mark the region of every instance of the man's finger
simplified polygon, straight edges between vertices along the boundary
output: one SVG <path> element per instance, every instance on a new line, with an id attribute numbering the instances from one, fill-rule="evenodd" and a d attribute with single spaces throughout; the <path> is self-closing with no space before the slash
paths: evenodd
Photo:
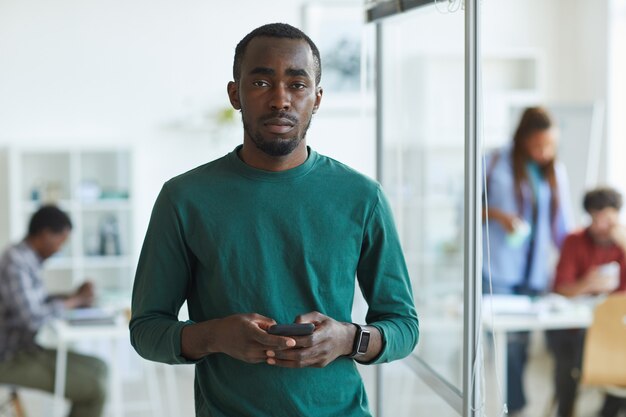
<path id="1" fill-rule="evenodd" d="M 295 320 L 295 323 L 318 323 L 328 318 L 327 317 L 317 311 L 313 311 L 297 316 Z"/>
<path id="2" fill-rule="evenodd" d="M 260 332 L 255 332 L 255 340 L 263 346 L 268 347 L 274 348 L 277 350 L 289 349 L 296 346 L 296 341 L 294 338 L 283 336 L 271 335 L 263 331 Z"/>
<path id="3" fill-rule="evenodd" d="M 266 363 L 273 366 L 277 366 L 287 368 L 303 368 L 309 366 L 308 364 L 301 362 L 296 361 L 284 360 L 273 358 L 267 358 Z"/>

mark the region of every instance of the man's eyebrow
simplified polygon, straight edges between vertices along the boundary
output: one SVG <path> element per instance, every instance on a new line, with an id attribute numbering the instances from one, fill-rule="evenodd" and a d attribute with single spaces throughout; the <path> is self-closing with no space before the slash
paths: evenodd
<path id="1" fill-rule="evenodd" d="M 275 71 L 273 69 L 266 67 L 255 67 L 248 73 L 250 74 L 273 75 L 275 74 Z"/>
<path id="2" fill-rule="evenodd" d="M 311 77 L 305 69 L 290 68 L 285 70 L 285 74 L 289 76 L 296 77 Z M 276 74 L 275 70 L 271 68 L 267 67 L 255 67 L 248 73 L 252 75 L 256 74 L 265 75 L 270 75 L 272 76 Z"/>
<path id="3" fill-rule="evenodd" d="M 286 75 L 298 77 L 299 76 L 305 77 L 309 77 L 309 76 L 308 72 L 304 69 L 294 69 L 290 68 L 285 71 Z"/>

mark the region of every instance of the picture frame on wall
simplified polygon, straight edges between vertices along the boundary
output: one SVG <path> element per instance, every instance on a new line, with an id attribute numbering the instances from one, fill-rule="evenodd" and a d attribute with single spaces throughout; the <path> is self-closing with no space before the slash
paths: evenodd
<path id="1" fill-rule="evenodd" d="M 356 112 L 373 107 L 374 101 L 373 78 L 373 56 L 367 49 L 369 31 L 365 26 L 365 11 L 362 3 L 322 2 L 316 2 L 303 5 L 302 16 L 303 21 L 302 28 L 315 43 L 320 51 L 322 66 L 322 78 L 320 84 L 324 90 L 321 110 L 330 109 L 334 112 Z"/>

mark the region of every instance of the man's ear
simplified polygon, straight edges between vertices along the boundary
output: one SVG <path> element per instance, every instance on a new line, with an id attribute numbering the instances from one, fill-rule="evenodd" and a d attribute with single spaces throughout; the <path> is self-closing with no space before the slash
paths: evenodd
<path id="1" fill-rule="evenodd" d="M 321 87 L 317 87 L 316 97 L 315 102 L 313 109 L 313 114 L 315 114 L 319 108 L 321 101 L 323 93 L 323 89 Z"/>
<path id="2" fill-rule="evenodd" d="M 227 87 L 227 91 L 229 98 L 231 104 L 235 110 L 240 110 L 241 106 L 239 98 L 238 87 L 238 83 L 234 81 L 232 81 L 228 83 Z"/>

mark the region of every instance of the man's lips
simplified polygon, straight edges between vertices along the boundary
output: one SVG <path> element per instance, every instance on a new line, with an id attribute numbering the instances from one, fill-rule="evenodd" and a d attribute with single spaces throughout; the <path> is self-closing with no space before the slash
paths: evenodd
<path id="1" fill-rule="evenodd" d="M 293 121 L 287 118 L 272 118 L 264 121 L 264 125 L 270 132 L 278 134 L 286 133 L 293 129 L 295 125 Z"/>

